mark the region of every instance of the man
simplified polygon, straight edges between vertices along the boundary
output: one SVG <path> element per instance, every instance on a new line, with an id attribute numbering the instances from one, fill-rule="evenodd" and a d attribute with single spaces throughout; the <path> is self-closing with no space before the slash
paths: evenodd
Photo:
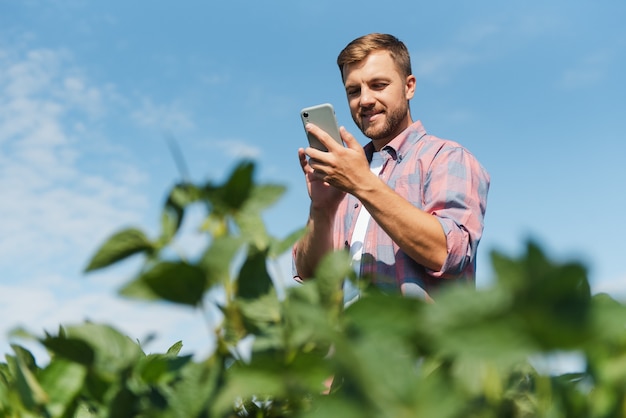
<path id="1" fill-rule="evenodd" d="M 409 54 L 405 45 L 394 36 L 383 34 L 370 34 L 353 40 L 340 54 L 337 61 L 344 85 L 352 118 L 359 128 L 371 141 L 363 148 L 343 126 L 340 130 L 345 147 L 334 142 L 328 134 L 311 123 L 306 126 L 307 131 L 319 138 L 329 151 L 325 152 L 310 147 L 297 150 L 311 200 L 307 232 L 294 247 L 294 274 L 298 280 L 311 277 L 318 263 L 325 254 L 336 249 L 349 248 L 359 277 L 368 279 L 383 289 L 398 289 L 404 294 L 427 298 L 445 282 L 463 280 L 474 281 L 477 247 L 482 235 L 487 196 L 490 180 L 488 174 L 471 153 L 457 143 L 427 134 L 420 121 L 413 122 L 409 104 L 415 93 L 416 79 L 412 74 Z M 346 301 L 358 296 L 354 289 L 346 289 Z"/>

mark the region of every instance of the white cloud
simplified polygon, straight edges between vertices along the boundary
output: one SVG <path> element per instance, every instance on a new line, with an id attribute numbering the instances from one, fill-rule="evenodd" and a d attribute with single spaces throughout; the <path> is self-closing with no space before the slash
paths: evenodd
<path id="1" fill-rule="evenodd" d="M 63 80 L 63 84 L 64 98 L 69 104 L 86 112 L 92 115 L 100 115 L 103 111 L 102 104 L 103 100 L 102 98 L 103 92 L 98 88 L 86 85 L 85 80 L 78 76 L 74 76 L 70 75 Z"/>
<path id="2" fill-rule="evenodd" d="M 121 143 L 108 142 L 103 127 L 116 123 L 106 116 L 117 113 L 112 108 L 132 108 L 132 100 L 117 94 L 114 84 L 96 85 L 73 64 L 71 55 L 67 51 L 47 50 L 0 50 L 0 188 L 3 194 L 0 200 L 0 285 L 0 352 L 10 352 L 8 331 L 19 326 L 41 337 L 45 331 L 55 332 L 60 325 L 80 324 L 85 320 L 109 324 L 134 339 L 145 339 L 149 334 L 158 333 L 147 350 L 162 352 L 178 340 L 183 340 L 184 350 L 201 357 L 212 350 L 214 324 L 208 327 L 205 315 L 191 309 L 170 304 L 141 303 L 123 299 L 116 294 L 117 289 L 133 275 L 132 263 L 83 277 L 82 270 L 98 244 L 116 230 L 131 224 L 141 224 L 148 205 L 144 190 L 149 176 L 132 164 L 131 151 Z M 193 122 L 177 104 L 164 105 L 145 99 L 129 117 L 142 126 L 187 129 L 193 127 Z M 40 362 L 48 357 L 41 346 L 32 342 L 16 340 L 34 352 Z M 201 244 L 197 235 L 191 235 L 179 245 L 196 248 Z"/>
<path id="3" fill-rule="evenodd" d="M 55 334 L 60 326 L 79 325 L 85 321 L 111 325 L 125 335 L 142 343 L 146 342 L 149 336 L 154 337 L 143 349 L 148 352 L 164 352 L 177 341 L 182 340 L 185 352 L 203 356 L 210 352 L 214 341 L 209 328 L 205 324 L 200 311 L 170 304 L 141 303 L 137 301 L 125 300 L 112 293 L 81 291 L 80 286 L 75 286 L 70 294 L 71 302 L 68 304 L 68 296 L 56 294 L 49 282 L 47 286 L 27 287 L 16 285 L 0 285 L 0 305 L 5 314 L 0 317 L 0 329 L 5 333 L 18 327 L 23 329 L 37 337 L 43 337 L 45 332 Z M 47 354 L 38 343 L 11 338 L 11 342 L 16 342 L 27 347 L 36 357 L 40 363 L 47 361 Z M 0 351 L 10 352 L 9 341 L 0 344 Z M 60 277 L 56 282 L 60 285 L 67 285 L 68 281 Z"/>
<path id="4" fill-rule="evenodd" d="M 147 127 L 173 131 L 188 130 L 195 126 L 190 116 L 178 103 L 164 104 L 153 103 L 152 99 L 144 98 L 139 108 L 132 112 L 132 118 L 139 124 Z"/>
<path id="5" fill-rule="evenodd" d="M 239 140 L 222 140 L 218 141 L 214 141 L 212 144 L 223 151 L 227 155 L 234 158 L 238 159 L 245 158 L 252 159 L 256 159 L 262 154 L 261 148 L 244 142 Z"/>
<path id="6" fill-rule="evenodd" d="M 42 49 L 26 51 L 4 49 L 0 54 L 0 198 L 0 288 L 0 343 L 10 328 L 21 325 L 37 333 L 44 329 L 55 330 L 61 322 L 79 322 L 88 317 L 124 326 L 124 330 L 138 337 L 152 329 L 180 328 L 180 321 L 188 321 L 191 314 L 170 313 L 165 315 L 156 307 L 138 309 L 132 302 L 119 300 L 110 286 L 94 290 L 94 284 L 79 275 L 96 245 L 115 230 L 129 223 L 140 223 L 147 206 L 147 197 L 142 191 L 148 175 L 136 168 L 128 158 L 128 151 L 107 143 L 99 127 L 111 102 L 119 103 L 120 97 L 114 97 L 110 85 L 98 86 L 93 83 L 73 64 L 71 55 L 66 51 Z M 8 344 L 0 348 L 6 352 Z"/>

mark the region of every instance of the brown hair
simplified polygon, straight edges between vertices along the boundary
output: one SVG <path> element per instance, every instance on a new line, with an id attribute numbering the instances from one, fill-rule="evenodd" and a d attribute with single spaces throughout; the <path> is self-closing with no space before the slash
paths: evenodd
<path id="1" fill-rule="evenodd" d="M 403 77 L 407 77 L 412 74 L 410 56 L 405 44 L 393 35 L 377 33 L 372 33 L 358 38 L 349 43 L 340 53 L 337 59 L 337 63 L 343 80 L 344 73 L 343 72 L 346 65 L 357 63 L 362 61 L 371 53 L 375 51 L 385 50 L 389 52 L 392 59 L 395 63 L 399 72 Z"/>

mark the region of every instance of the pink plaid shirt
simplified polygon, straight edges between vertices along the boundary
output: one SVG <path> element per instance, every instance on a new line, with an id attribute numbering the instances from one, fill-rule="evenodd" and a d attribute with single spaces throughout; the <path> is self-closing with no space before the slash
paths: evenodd
<path id="1" fill-rule="evenodd" d="M 384 163 L 379 177 L 400 195 L 415 206 L 437 217 L 443 228 L 447 241 L 447 257 L 441 271 L 432 271 L 417 263 L 398 247 L 372 218 L 366 232 L 360 273 L 360 277 L 368 277 L 380 288 L 390 290 L 417 286 L 428 294 L 435 290 L 445 281 L 464 280 L 474 282 L 475 275 L 477 247 L 482 236 L 490 177 L 474 156 L 457 143 L 427 134 L 421 122 L 417 121 L 382 149 Z M 349 247 L 361 204 L 353 195 L 346 195 L 339 207 L 335 218 L 334 243 L 336 249 Z M 364 148 L 369 160 L 375 148 L 370 142 Z"/>

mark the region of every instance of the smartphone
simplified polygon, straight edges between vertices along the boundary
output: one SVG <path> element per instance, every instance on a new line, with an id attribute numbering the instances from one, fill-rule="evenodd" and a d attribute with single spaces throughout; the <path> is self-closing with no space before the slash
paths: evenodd
<path id="1" fill-rule="evenodd" d="M 328 103 L 318 105 L 304 108 L 300 113 L 303 125 L 304 126 L 309 122 L 314 124 L 329 134 L 335 141 L 341 145 L 343 145 L 339 131 L 339 129 L 334 109 L 332 105 Z M 320 142 L 318 138 L 308 132 L 306 132 L 309 144 L 312 147 L 323 151 L 327 151 L 327 148 Z"/>

